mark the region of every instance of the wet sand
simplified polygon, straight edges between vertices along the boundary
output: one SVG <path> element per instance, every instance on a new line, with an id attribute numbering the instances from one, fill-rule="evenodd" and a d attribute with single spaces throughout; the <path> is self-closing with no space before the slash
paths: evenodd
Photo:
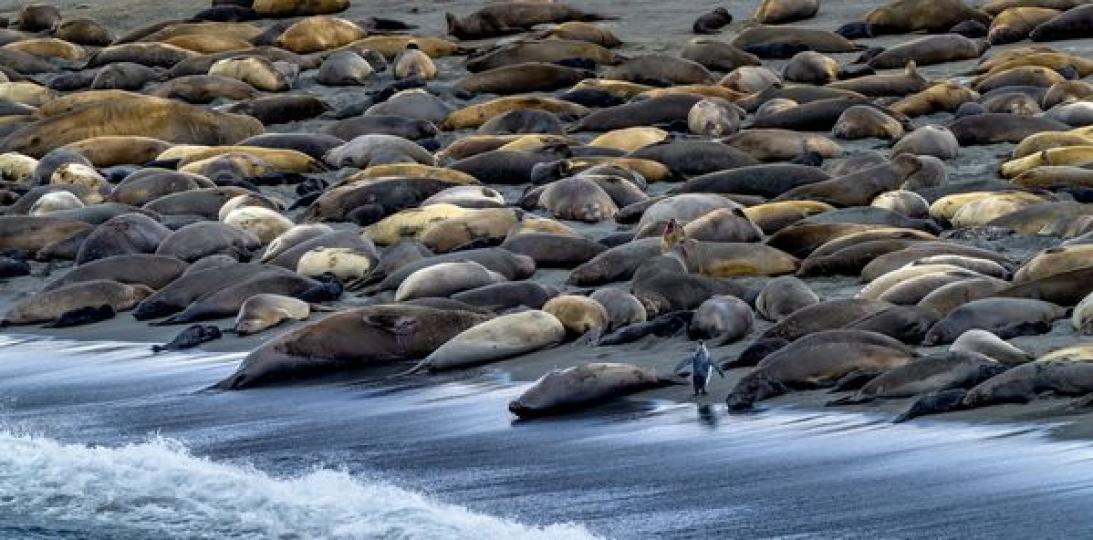
<path id="1" fill-rule="evenodd" d="M 621 54 L 656 52 L 677 53 L 692 36 L 690 26 L 696 16 L 717 6 L 718 2 L 659 2 L 647 0 L 622 4 L 600 0 L 579 3 L 586 10 L 621 17 L 604 23 L 624 41 Z M 647 338 L 626 346 L 597 348 L 576 344 L 568 344 L 483 368 L 484 372 L 497 370 L 517 380 L 533 380 L 548 370 L 592 361 L 621 361 L 668 371 L 687 354 L 691 344 L 679 336 L 671 339 Z M 1027 405 L 1005 405 L 936 416 L 922 421 L 1062 423 L 1050 430 L 1055 436 L 1093 439 L 1093 412 L 1069 412 L 1070 399 L 1047 398 Z M 90 1 L 61 0 L 54 3 L 67 15 L 96 18 L 118 32 L 169 18 L 183 18 L 207 6 L 209 2 L 128 0 Z M 428 2 L 358 1 L 340 17 L 352 19 L 376 16 L 399 19 L 419 25 L 418 34 L 443 35 L 443 11 L 467 14 L 481 5 L 479 1 Z M 33 327 L 5 328 L 4 333 L 24 333 L 68 339 L 157 343 L 167 341 L 185 326 L 151 327 L 123 313 L 113 320 L 70 329 L 52 330 Z M 866 412 L 892 417 L 906 407 L 908 400 L 891 400 L 834 410 L 821 407 L 831 396 L 823 391 L 797 393 L 763 402 L 757 414 L 768 408 L 821 410 L 825 413 Z M 948 162 L 951 183 L 995 177 L 1000 155 L 1011 151 L 1012 145 L 963 147 L 960 156 Z M 61 275 L 66 265 L 34 265 L 35 275 L 0 282 L 0 310 L 37 290 L 47 281 Z M 313 84 L 311 73 L 301 78 L 302 91 L 321 96 L 337 108 L 363 99 L 367 93 L 392 82 L 389 71 L 374 77 L 366 87 L 327 88 Z M 823 2 L 818 17 L 796 24 L 806 27 L 833 30 L 843 23 L 859 19 L 868 9 L 882 2 L 861 3 L 842 0 Z M 1017 338 L 1011 342 L 1037 355 L 1078 341 L 1067 320 L 1057 321 L 1051 335 Z M 1000 241 L 972 243 L 1000 251 L 1020 262 L 1040 249 L 1054 244 L 1056 239 L 1012 238 Z M 201 346 L 208 351 L 246 351 L 294 327 L 286 325 L 262 334 L 242 339 L 232 336 Z M 822 278 L 805 280 L 824 298 L 851 296 L 859 286 L 854 279 Z M 730 388 L 748 369 L 730 371 L 726 379 L 714 378 L 708 397 L 699 398 L 699 404 L 722 404 Z M 930 79 L 965 77 L 974 60 L 922 67 L 921 71 Z M 735 20 L 718 38 L 727 40 L 744 27 L 758 2 L 752 1 L 729 5 Z M 659 398 L 688 402 L 693 400 L 689 386 L 679 386 L 641 394 L 638 399 Z M 466 72 L 453 69 L 463 58 L 448 58 L 437 62 L 443 75 L 438 84 L 451 84 Z M 1050 43 L 1060 49 L 1093 57 L 1093 39 Z M 590 226 L 575 224 L 574 228 L 594 239 L 616 231 L 612 222 Z M 884 141 L 870 139 L 862 141 L 839 141 L 849 153 L 885 147 Z M 896 35 L 858 41 L 867 45 L 889 46 L 915 38 L 911 35 Z M 547 283 L 564 285 L 566 271 L 539 271 L 533 279 Z M 316 121 L 275 126 L 271 131 L 310 131 L 324 122 Z M 732 357 L 745 347 L 749 340 L 710 351 L 715 358 Z M 915 118 L 916 125 L 948 121 L 949 114 Z M 841 64 L 852 60 L 857 54 L 832 54 Z M 1029 45 L 1027 41 L 992 49 L 988 54 L 1014 47 Z M 652 185 L 651 194 L 668 189 L 671 185 Z M 764 65 L 779 69 L 784 61 L 765 61 Z M 466 133 L 444 134 L 443 143 Z M 510 203 L 519 191 L 505 190 Z M 0 5 L 0 15 L 14 13 Z M 211 323 L 228 327 L 228 319 Z M 473 45 L 487 45 L 494 40 L 469 43 Z M 753 336 L 770 323 L 760 323 Z M 917 349 L 927 353 L 939 349 Z M 486 100 L 482 95 L 471 102 Z"/>

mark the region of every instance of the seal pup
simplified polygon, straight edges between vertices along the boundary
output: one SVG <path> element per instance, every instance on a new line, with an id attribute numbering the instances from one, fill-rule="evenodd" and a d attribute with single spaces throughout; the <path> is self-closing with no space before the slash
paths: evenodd
<path id="1" fill-rule="evenodd" d="M 218 339 L 222 337 L 221 331 L 218 327 L 211 325 L 194 324 L 181 332 L 171 341 L 163 345 L 153 345 L 151 349 L 153 353 L 165 351 L 177 351 L 192 348 L 204 343 Z"/>
<path id="2" fill-rule="evenodd" d="M 725 375 L 721 368 L 715 364 L 710 362 L 710 356 L 703 340 L 699 340 L 690 358 L 682 360 L 674 369 L 672 373 L 680 373 L 688 364 L 692 367 L 690 373 L 695 396 L 704 395 L 708 394 L 707 389 L 708 383 L 713 371 L 716 370 L 723 379 Z"/>

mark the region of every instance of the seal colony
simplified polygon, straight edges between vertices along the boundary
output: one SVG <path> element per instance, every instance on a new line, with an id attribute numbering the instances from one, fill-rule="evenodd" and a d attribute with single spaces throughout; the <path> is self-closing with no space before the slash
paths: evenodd
<path id="1" fill-rule="evenodd" d="M 131 316 L 135 325 L 193 324 L 157 352 L 256 334 L 267 336 L 217 388 L 238 390 L 346 372 L 412 377 L 510 361 L 562 346 L 600 359 L 557 370 L 553 361 L 508 409 L 521 418 L 569 412 L 638 392 L 688 383 L 672 367 L 690 365 L 695 397 L 720 391 L 710 373 L 725 371 L 728 408 L 742 411 L 781 394 L 831 388 L 833 407 L 909 398 L 900 419 L 1003 403 L 1093 393 L 1093 348 L 1081 338 L 1093 330 L 1093 82 L 1093 61 L 1053 41 L 1093 38 L 1093 6 L 1080 2 L 1010 0 L 969 7 L 958 0 L 895 0 L 829 30 L 803 26 L 825 8 L 815 0 L 764 0 L 756 13 L 695 12 L 694 38 L 668 53 L 633 50 L 618 27 L 625 16 L 550 2 L 501 2 L 468 12 L 440 14 L 448 34 L 434 36 L 398 19 L 351 17 L 349 0 L 221 0 L 188 18 L 158 22 L 124 32 L 43 4 L 23 6 L 0 31 L 0 277 L 37 281 L 27 294 L 8 294 L 1 324 L 67 327 Z M 677 355 L 648 366 L 626 364 L 628 343 L 676 343 Z M 962 154 L 989 144 L 1004 154 L 970 172 L 952 165 Z M 1067 336 L 1063 347 L 1031 352 L 1011 342 L 1049 333 Z M 970 72 L 933 75 L 956 62 L 976 63 Z M 889 46 L 866 46 L 879 35 Z"/>

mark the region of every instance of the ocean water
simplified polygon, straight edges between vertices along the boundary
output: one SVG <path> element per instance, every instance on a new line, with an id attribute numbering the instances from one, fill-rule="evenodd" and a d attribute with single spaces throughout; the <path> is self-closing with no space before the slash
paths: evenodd
<path id="1" fill-rule="evenodd" d="M 83 343 L 0 336 L 0 538 L 788 538 L 1073 538 L 1093 532 L 1093 446 L 1083 442 L 1058 442 L 1027 426 L 968 426 L 938 421 L 893 425 L 880 416 L 780 409 L 730 416 L 723 409 L 636 399 L 583 414 L 551 420 L 517 423 L 504 406 L 525 387 L 491 371 L 423 379 L 413 385 L 357 380 L 229 393 L 203 390 L 232 370 L 242 355 L 199 353 L 151 355 L 145 344 Z"/>

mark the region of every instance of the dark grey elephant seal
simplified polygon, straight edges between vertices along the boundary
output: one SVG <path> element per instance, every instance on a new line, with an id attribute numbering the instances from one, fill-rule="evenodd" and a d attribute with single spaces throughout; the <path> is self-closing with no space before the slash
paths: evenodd
<path id="1" fill-rule="evenodd" d="M 173 232 L 162 241 L 156 250 L 156 255 L 172 256 L 188 262 L 192 262 L 212 254 L 223 253 L 244 261 L 248 260 L 260 248 L 261 244 L 257 237 L 251 233 L 217 222 L 197 222 L 183 227 Z"/>
<path id="2" fill-rule="evenodd" d="M 289 272 L 268 272 L 257 274 L 247 279 L 230 284 L 216 291 L 200 297 L 182 311 L 157 324 L 179 324 L 214 319 L 236 315 L 246 300 L 258 294 L 275 294 L 293 297 L 320 285 L 318 281 Z"/>
<path id="3" fill-rule="evenodd" d="M 123 283 L 146 285 L 153 289 L 160 289 L 181 275 L 188 268 L 189 264 L 176 258 L 158 256 L 150 254 L 124 254 L 99 259 L 76 267 L 48 284 L 41 290 L 46 291 L 73 283 L 98 279 L 107 279 Z"/>
<path id="4" fill-rule="evenodd" d="M 115 255 L 147 253 L 154 253 L 164 240 L 173 234 L 168 228 L 143 214 L 137 213 L 128 213 L 113 218 L 99 225 L 82 243 L 76 257 L 77 264 L 83 264 Z"/>
<path id="5" fill-rule="evenodd" d="M 977 353 L 950 353 L 940 356 L 924 357 L 887 371 L 867 382 L 856 394 L 831 401 L 828 405 L 847 405 L 865 403 L 880 398 L 905 398 L 928 392 L 942 391 L 954 388 L 969 388 L 1005 371 L 1007 367 L 988 357 Z"/>
<path id="6" fill-rule="evenodd" d="M 960 404 L 967 409 L 1005 403 L 1026 403 L 1046 392 L 1064 396 L 1075 396 L 1087 394 L 1093 391 L 1093 363 L 1080 361 L 1062 360 L 1032 362 L 1015 367 L 999 375 L 989 379 L 970 389 Z"/>
<path id="7" fill-rule="evenodd" d="M 645 390 L 684 382 L 671 377 L 660 376 L 653 371 L 628 364 L 612 363 L 593 363 L 550 372 L 543 376 L 533 386 L 507 405 L 511 413 L 523 418 L 554 415 L 584 409 L 609 400 Z"/>
<path id="8" fill-rule="evenodd" d="M 217 384 L 216 389 L 237 390 L 272 384 L 296 381 L 323 375 L 335 374 L 341 371 L 385 365 L 400 360 L 423 358 L 460 333 L 489 319 L 483 315 L 462 311 L 452 311 L 412 305 L 377 305 L 337 313 L 318 321 L 302 325 L 252 351 L 242 362 L 236 372 Z"/>
<path id="9" fill-rule="evenodd" d="M 1045 301 L 1019 298 L 987 298 L 970 302 L 955 309 L 934 325 L 926 335 L 924 343 L 930 345 L 952 342 L 967 330 L 976 328 L 989 330 L 1000 337 L 1007 338 L 1021 335 L 1040 334 L 1048 331 L 1053 321 L 1065 316 L 1066 310 L 1058 305 Z"/>
<path id="10" fill-rule="evenodd" d="M 125 284 L 108 280 L 92 280 L 74 283 L 48 291 L 39 293 L 14 304 L 0 319 L 0 326 L 9 325 L 42 323 L 56 319 L 67 313 L 83 308 L 108 305 L 116 312 L 130 309 L 153 292 L 148 286 L 137 284 Z"/>

